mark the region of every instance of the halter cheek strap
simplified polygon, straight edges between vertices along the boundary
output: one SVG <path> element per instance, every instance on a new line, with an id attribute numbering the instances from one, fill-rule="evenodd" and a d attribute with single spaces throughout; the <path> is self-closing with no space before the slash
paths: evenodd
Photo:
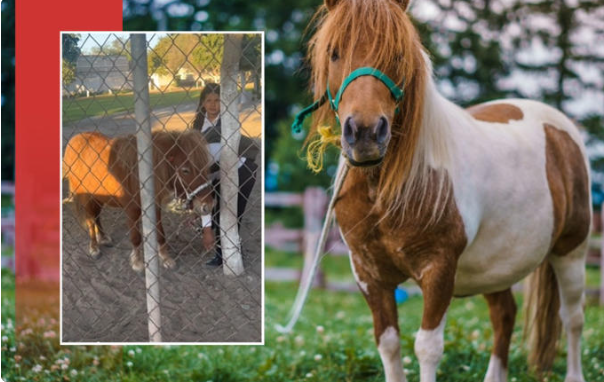
<path id="1" fill-rule="evenodd" d="M 328 100 L 331 108 L 333 109 L 337 120 L 340 124 L 338 111 L 342 96 L 344 92 L 350 83 L 361 76 L 372 76 L 381 81 L 389 90 L 397 105 L 394 113 L 399 113 L 399 108 L 398 104 L 402 100 L 404 95 L 403 86 L 398 87 L 392 79 L 378 69 L 370 67 L 360 67 L 349 74 L 344 80 L 335 97 L 332 97 L 328 82 L 325 94 L 318 100 L 298 113 L 292 125 L 292 129 L 294 133 L 299 133 L 302 129 L 304 119 L 310 114 L 318 109 Z"/>
<path id="2" fill-rule="evenodd" d="M 194 198 L 203 190 L 207 188 L 212 185 L 212 180 L 208 180 L 207 182 L 202 184 L 189 193 L 184 183 L 177 172 L 174 181 L 174 198 L 177 199 L 176 188 L 176 184 L 178 180 L 186 195 L 186 198 L 183 203 L 185 207 L 188 207 Z"/>

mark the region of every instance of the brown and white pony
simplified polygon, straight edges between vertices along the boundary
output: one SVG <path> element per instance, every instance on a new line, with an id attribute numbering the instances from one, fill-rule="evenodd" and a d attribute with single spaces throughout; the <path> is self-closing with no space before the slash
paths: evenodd
<path id="1" fill-rule="evenodd" d="M 514 99 L 497 100 L 464 110 L 440 95 L 433 80 L 430 61 L 406 12 L 408 0 L 327 0 L 315 17 L 317 25 L 309 46 L 315 100 L 325 97 L 328 88 L 333 99 L 346 78 L 358 67 L 371 67 L 381 71 L 404 90 L 404 98 L 398 103 L 383 82 L 370 75 L 355 78 L 344 91 L 337 109 L 343 155 L 351 166 L 335 205 L 336 217 L 350 252 L 351 265 L 358 284 L 373 314 L 375 337 L 388 381 L 406 381 L 401 359 L 394 288 L 409 278 L 415 280 L 422 290 L 424 301 L 423 319 L 414 344 L 423 382 L 435 381 L 437 365 L 443 354 L 445 318 L 452 297 L 483 294 L 488 302 L 494 333 L 494 346 L 484 381 L 506 381 L 510 341 L 517 309 L 510 287 L 533 272 L 533 283 L 527 300 L 531 344 L 529 363 L 540 371 L 552 365 L 560 326 L 555 324 L 560 318 L 568 337 L 567 382 L 583 382 L 580 358 L 580 338 L 583 326 L 584 266 L 591 218 L 588 163 L 580 134 L 571 120 L 557 110 L 538 102 Z M 334 111 L 324 102 L 314 118 L 313 133 L 321 126 L 335 124 Z"/>
<path id="2" fill-rule="evenodd" d="M 101 252 L 99 245 L 111 245 L 111 240 L 106 234 L 101 224 L 100 213 L 104 206 L 117 207 L 125 210 L 128 220 L 130 238 L 133 248 L 130 258 L 131 267 L 138 272 L 144 268 L 141 246 L 141 233 L 139 228 L 141 209 L 136 136 L 130 135 L 111 139 L 99 133 L 93 132 L 79 134 L 70 139 L 66 147 L 63 160 L 63 176 L 67 178 L 75 207 L 76 215 L 85 222 L 90 239 L 89 254 L 93 257 L 99 256 Z M 207 220 L 203 235 L 206 248 L 213 243 L 213 235 L 209 225 L 213 201 L 211 182 L 208 178 L 210 160 L 207 144 L 201 133 L 196 131 L 176 132 L 156 131 L 152 133 L 155 198 L 159 252 L 164 268 L 174 268 L 175 262 L 168 253 L 161 218 L 161 206 L 176 197 L 187 200 L 190 208 Z"/>

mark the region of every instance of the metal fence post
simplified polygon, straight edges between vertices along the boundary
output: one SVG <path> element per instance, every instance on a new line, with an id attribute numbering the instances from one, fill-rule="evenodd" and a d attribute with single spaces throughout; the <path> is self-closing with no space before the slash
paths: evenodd
<path id="1" fill-rule="evenodd" d="M 151 342 L 161 342 L 161 324 L 159 282 L 159 265 L 156 226 L 155 198 L 153 164 L 153 157 L 148 84 L 146 40 L 145 34 L 131 34 L 131 44 L 133 64 L 133 75 L 135 115 L 137 129 L 136 136 L 138 152 L 138 170 L 141 187 L 140 195 L 141 203 L 141 214 L 145 268 L 145 277 L 147 293 L 147 304 L 149 337 Z"/>
<path id="2" fill-rule="evenodd" d="M 221 194 L 220 218 L 221 222 L 221 240 L 224 262 L 224 274 L 228 276 L 240 276 L 244 271 L 238 225 L 237 209 L 229 206 L 237 203 L 239 185 L 237 152 L 241 138 L 238 103 L 239 98 L 244 89 L 238 92 L 237 79 L 242 51 L 241 45 L 243 36 L 239 34 L 225 34 L 224 53 L 221 68 L 221 100 L 226 109 L 222 117 L 222 136 L 221 143 L 223 147 L 231 149 L 223 149 L 220 154 L 221 174 L 220 190 Z"/>

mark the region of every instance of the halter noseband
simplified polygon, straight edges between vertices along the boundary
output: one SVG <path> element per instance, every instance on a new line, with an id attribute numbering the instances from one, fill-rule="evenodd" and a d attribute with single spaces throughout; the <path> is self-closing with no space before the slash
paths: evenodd
<path id="1" fill-rule="evenodd" d="M 178 173 L 175 174 L 174 187 L 175 199 L 177 199 L 176 188 L 176 182 L 178 181 L 182 187 L 186 195 L 186 199 L 185 199 L 183 204 L 187 209 L 194 198 L 202 191 L 207 188 L 212 184 L 212 180 L 208 180 L 208 181 L 202 184 L 189 193 L 186 188 L 184 183 Z"/>
<path id="2" fill-rule="evenodd" d="M 394 81 L 378 69 L 370 67 L 361 67 L 350 73 L 344 80 L 340 88 L 335 97 L 332 97 L 329 87 L 329 83 L 327 83 L 326 91 L 321 98 L 298 113 L 292 125 L 292 129 L 294 133 L 299 133 L 302 129 L 304 119 L 310 114 L 318 109 L 328 100 L 331 108 L 334 112 L 339 125 L 340 123 L 338 112 L 339 106 L 343 93 L 350 83 L 359 77 L 364 76 L 372 76 L 381 81 L 389 90 L 397 105 L 395 113 L 399 112 L 398 103 L 403 99 L 404 93 L 403 86 L 398 87 Z"/>

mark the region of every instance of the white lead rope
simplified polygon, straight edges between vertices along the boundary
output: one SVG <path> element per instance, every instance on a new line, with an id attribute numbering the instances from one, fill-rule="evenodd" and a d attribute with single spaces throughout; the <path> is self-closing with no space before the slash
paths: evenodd
<path id="1" fill-rule="evenodd" d="M 301 280 L 295 300 L 289 315 L 291 317 L 285 327 L 278 324 L 276 326 L 276 330 L 281 333 L 287 333 L 291 331 L 298 320 L 315 276 L 321 256 L 321 252 L 323 251 L 332 220 L 334 206 L 349 169 L 348 161 L 344 161 L 344 165 L 335 180 L 334 189 L 328 208 L 325 220 L 318 245 L 309 271 L 305 280 Z"/>

